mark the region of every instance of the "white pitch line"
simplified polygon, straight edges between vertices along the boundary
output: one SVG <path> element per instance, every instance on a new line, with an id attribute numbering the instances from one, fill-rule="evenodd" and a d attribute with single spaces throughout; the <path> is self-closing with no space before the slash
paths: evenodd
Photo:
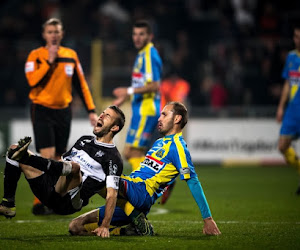
<path id="1" fill-rule="evenodd" d="M 284 225 L 293 224 L 300 225 L 300 221 L 290 222 L 284 221 L 282 222 L 278 221 L 280 222 L 272 221 L 274 222 L 268 221 L 216 221 L 217 224 L 243 224 L 264 225 Z M 23 224 L 30 223 L 49 223 L 49 221 L 64 222 L 69 222 L 73 219 L 67 218 L 69 219 L 63 219 L 43 220 L 13 220 L 15 219 L 9 220 L 0 220 L 0 224 L 11 223 Z M 192 221 L 187 220 L 183 221 L 161 220 L 149 220 L 153 223 L 162 224 L 176 223 L 174 224 L 203 224 L 203 221 Z"/>
<path id="2" fill-rule="evenodd" d="M 263 225 L 289 225 L 287 224 L 294 225 L 300 225 L 300 221 L 291 222 L 285 221 L 235 221 L 231 221 L 219 220 L 221 221 L 216 221 L 217 224 L 242 224 Z M 62 222 L 69 222 L 73 219 L 71 218 L 61 218 L 63 219 L 43 220 L 13 220 L 15 219 L 7 220 L 0 220 L 0 224 L 5 223 L 16 223 L 20 224 L 31 223 L 43 223 L 51 221 Z M 176 224 L 203 224 L 203 220 L 194 221 L 196 220 L 187 220 L 183 221 L 173 220 L 149 220 L 153 223 L 162 224 L 167 224 L 171 223 Z M 169 213 L 169 210 L 164 208 L 153 207 L 150 213 L 149 214 L 150 216 L 154 215 L 155 216 Z"/>

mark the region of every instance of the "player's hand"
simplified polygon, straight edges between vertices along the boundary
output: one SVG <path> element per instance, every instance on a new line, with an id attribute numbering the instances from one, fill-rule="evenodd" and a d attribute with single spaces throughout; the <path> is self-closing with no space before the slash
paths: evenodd
<path id="1" fill-rule="evenodd" d="M 282 120 L 283 115 L 284 113 L 284 109 L 280 107 L 278 107 L 276 115 L 276 119 L 278 123 L 279 121 L 279 124 Z"/>
<path id="2" fill-rule="evenodd" d="M 48 62 L 52 64 L 55 60 L 57 58 L 59 46 L 57 45 L 50 45 L 48 48 L 49 57 L 48 58 Z"/>
<path id="3" fill-rule="evenodd" d="M 94 234 L 103 238 L 109 238 L 110 236 L 109 229 L 107 227 L 101 226 L 92 231 L 93 234 L 94 232 Z"/>
<path id="4" fill-rule="evenodd" d="M 92 126 L 96 126 L 98 118 L 97 114 L 93 112 L 89 113 L 89 119 Z"/>
<path id="5" fill-rule="evenodd" d="M 220 235 L 221 233 L 216 224 L 212 217 L 204 219 L 204 221 L 203 234 L 208 235 Z"/>

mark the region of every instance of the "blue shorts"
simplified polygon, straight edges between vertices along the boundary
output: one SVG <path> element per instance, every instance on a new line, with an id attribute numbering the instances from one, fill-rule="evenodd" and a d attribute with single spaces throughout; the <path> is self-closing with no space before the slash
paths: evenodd
<path id="1" fill-rule="evenodd" d="M 289 136 L 293 138 L 298 138 L 300 134 L 300 118 L 299 111 L 294 111 L 291 109 L 287 109 L 285 113 L 280 131 L 280 135 L 283 136 Z"/>
<path id="2" fill-rule="evenodd" d="M 121 181 L 123 182 L 124 186 L 124 194 L 129 202 L 136 208 L 146 214 L 149 213 L 151 207 L 155 202 L 157 198 L 156 194 L 155 194 L 151 197 L 147 191 L 146 186 L 144 182 L 134 182 L 129 176 L 125 176 L 126 179 L 122 178 Z"/>
<path id="3" fill-rule="evenodd" d="M 131 123 L 127 134 L 126 143 L 132 145 L 130 146 L 138 148 L 143 147 L 148 147 L 151 140 L 152 135 L 157 125 L 158 120 L 159 116 L 147 116 L 133 115 L 131 119 Z"/>
<path id="4" fill-rule="evenodd" d="M 129 224 L 131 221 L 130 219 L 120 207 L 116 207 L 111 221 L 111 225 L 114 226 L 121 226 Z M 99 227 L 101 225 L 104 218 L 105 212 L 105 206 L 102 206 L 98 208 L 99 210 L 99 219 L 98 223 Z"/>

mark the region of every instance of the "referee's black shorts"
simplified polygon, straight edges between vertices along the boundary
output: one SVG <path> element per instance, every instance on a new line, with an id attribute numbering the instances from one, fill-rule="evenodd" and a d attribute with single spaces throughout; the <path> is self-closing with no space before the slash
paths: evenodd
<path id="1" fill-rule="evenodd" d="M 62 109 L 52 109 L 36 104 L 31 104 L 31 118 L 33 126 L 35 140 L 36 150 L 39 152 L 40 149 L 51 147 L 56 147 L 56 154 L 63 154 L 66 150 L 67 145 L 70 133 L 71 119 L 72 119 L 71 108 L 69 107 Z"/>

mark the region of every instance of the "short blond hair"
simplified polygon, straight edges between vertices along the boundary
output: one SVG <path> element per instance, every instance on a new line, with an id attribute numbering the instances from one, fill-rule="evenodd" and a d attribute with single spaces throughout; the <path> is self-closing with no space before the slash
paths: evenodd
<path id="1" fill-rule="evenodd" d="M 63 25 L 60 19 L 56 18 L 51 18 L 49 19 L 44 23 L 42 27 L 44 32 L 46 26 L 51 25 L 60 25 L 63 30 Z"/>

